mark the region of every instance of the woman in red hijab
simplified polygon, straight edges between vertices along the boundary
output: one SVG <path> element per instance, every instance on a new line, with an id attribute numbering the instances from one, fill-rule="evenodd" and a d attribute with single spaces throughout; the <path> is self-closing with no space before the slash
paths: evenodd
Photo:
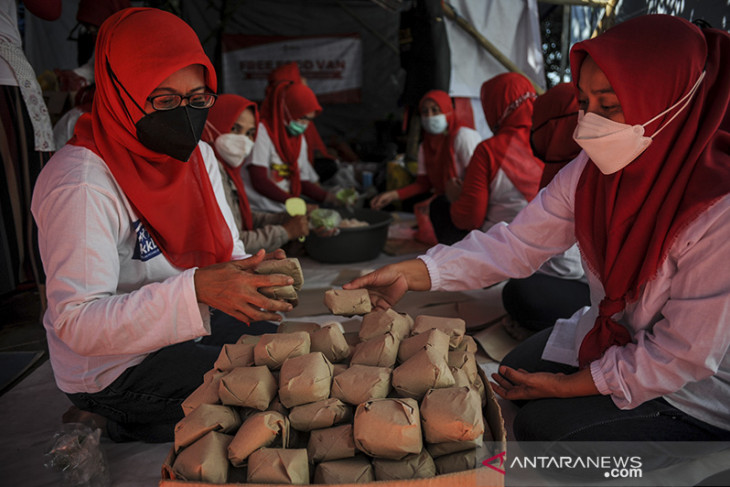
<path id="1" fill-rule="evenodd" d="M 318 177 L 307 156 L 307 143 L 303 135 L 312 121 L 322 110 L 312 90 L 300 83 L 282 82 L 274 86 L 262 104 L 261 121 L 257 130 L 257 138 L 250 160 L 246 164 L 243 176 L 251 206 L 255 211 L 280 212 L 285 211 L 284 203 L 288 198 L 305 196 L 317 203 L 333 202 L 335 197 L 317 185 Z"/>
<path id="2" fill-rule="evenodd" d="M 581 110 L 573 137 L 584 150 L 509 224 L 494 225 L 487 233 L 474 232 L 453 247 L 438 246 L 419 259 L 388 266 L 343 287 L 369 287 L 374 304 L 384 306 L 394 303 L 407 290 L 480 288 L 505 278 L 528 276 L 546 259 L 578 241 L 591 290 L 591 305 L 522 343 L 504 359 L 491 387 L 505 399 L 527 400 L 515 417 L 514 432 L 518 440 L 549 442 L 551 446 L 567 448 L 574 441 L 635 441 L 649 447 L 663 441 L 703 441 L 701 453 L 726 448 L 730 433 L 730 273 L 725 271 L 730 253 L 730 79 L 730 34 L 721 30 L 698 27 L 682 19 L 664 15 L 647 15 L 622 22 L 598 37 L 575 44 L 571 52 L 571 68 Z M 684 448 L 675 456 L 667 449 L 642 458 L 644 471 L 687 459 L 688 451 Z"/>
<path id="3" fill-rule="evenodd" d="M 573 133 L 577 123 L 578 109 L 578 103 L 573 83 L 560 83 L 536 98 L 534 102 L 530 140 L 533 154 L 545 164 L 539 187 L 544 188 L 552 179 L 558 171 L 577 156 L 581 150 L 580 146 L 573 140 Z"/>
<path id="4" fill-rule="evenodd" d="M 64 420 L 102 423 L 112 440 L 172 441 L 174 424 L 182 417 L 181 402 L 200 385 L 203 375 L 211 369 L 224 343 L 234 342 L 243 333 L 272 331 L 275 327 L 269 322 L 246 323 L 260 319 L 280 320 L 276 312 L 291 309 L 289 304 L 264 297 L 256 289 L 292 282 L 283 276 L 259 276 L 250 270 L 264 259 L 263 251 L 250 258 L 245 252 L 224 197 L 215 155 L 207 144 L 199 144 L 208 110 L 215 101 L 216 75 L 194 31 L 177 16 L 157 9 L 133 8 L 114 13 L 101 27 L 97 44 L 95 97 L 91 113 L 80 117 L 73 139 L 53 156 L 40 174 L 34 190 L 32 209 L 38 227 L 40 252 L 47 276 L 48 307 L 43 319 L 56 383 L 75 405 Z"/>
<path id="5" fill-rule="evenodd" d="M 419 104 L 419 108 L 423 130 L 423 139 L 419 147 L 417 177 L 415 182 L 397 190 L 387 191 L 376 196 L 371 202 L 371 206 L 376 209 L 382 209 L 394 201 L 407 199 L 419 195 L 433 193 L 436 197 L 431 201 L 429 211 L 438 242 L 452 243 L 464 236 L 466 232 L 461 232 L 450 223 L 449 208 L 454 195 L 447 192 L 449 182 L 459 187 L 476 146 L 481 142 L 481 138 L 475 130 L 465 126 L 455 118 L 452 100 L 446 92 L 439 90 L 431 90 L 424 95 Z"/>
<path id="6" fill-rule="evenodd" d="M 241 174 L 241 167 L 253 148 L 258 121 L 258 111 L 255 103 L 235 94 L 222 94 L 217 97 L 216 104 L 211 108 L 202 139 L 212 146 L 218 159 L 226 199 L 232 211 L 242 241 L 249 252 L 255 252 L 261 249 L 271 252 L 280 248 L 289 241 L 309 234 L 308 219 L 304 214 L 291 217 L 285 213 L 252 212 L 248 201 Z"/>
<path id="7" fill-rule="evenodd" d="M 494 135 L 480 143 L 476 149 L 467 169 L 462 188 L 451 207 L 451 217 L 456 227 L 466 231 L 477 229 L 486 230 L 499 221 L 510 222 L 519 211 L 536 196 L 544 163 L 532 154 L 530 147 L 530 129 L 532 125 L 532 108 L 536 94 L 530 81 L 519 73 L 503 73 L 483 83 L 480 95 L 486 121 Z"/>
<path id="8" fill-rule="evenodd" d="M 306 79 L 302 77 L 297 62 L 291 62 L 280 66 L 269 73 L 265 99 L 268 98 L 269 91 L 273 90 L 274 86 L 282 82 L 300 83 L 306 85 Z M 309 123 L 304 133 L 304 136 L 307 142 L 308 156 L 310 163 L 314 164 L 316 158 L 334 159 L 330 154 L 314 123 Z"/>

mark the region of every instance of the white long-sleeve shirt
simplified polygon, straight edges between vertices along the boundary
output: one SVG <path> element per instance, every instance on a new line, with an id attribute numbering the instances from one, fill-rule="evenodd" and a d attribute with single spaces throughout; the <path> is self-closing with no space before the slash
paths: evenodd
<path id="1" fill-rule="evenodd" d="M 98 156 L 86 148 L 66 145 L 55 154 L 41 172 L 35 186 L 31 208 L 38 227 L 39 247 L 47 278 L 46 285 L 48 307 L 43 320 L 46 331 L 51 362 L 58 387 L 68 393 L 97 392 L 109 385 L 126 369 L 141 362 L 148 354 L 166 346 L 210 334 L 208 307 L 197 302 L 194 286 L 194 268 L 185 270 L 173 266 L 155 245 L 108 168 Z M 200 143 L 200 148 L 218 202 L 234 239 L 233 260 L 247 256 L 225 199 L 215 157 L 208 144 Z"/>
<path id="2" fill-rule="evenodd" d="M 601 394 L 610 395 L 618 408 L 629 409 L 654 398 L 664 397 L 668 402 L 691 416 L 730 431 L 730 263 L 730 196 L 725 196 L 697 218 L 678 235 L 656 277 L 644 285 L 637 300 L 628 304 L 625 310 L 613 317 L 631 332 L 634 341 L 624 346 L 613 346 L 599 359 L 589 364 L 592 378 Z M 459 290 L 480 288 L 511 277 L 526 277 L 536 270 L 547 258 L 566 249 L 575 243 L 574 226 L 574 197 L 580 175 L 588 157 L 583 153 L 560 173 L 510 224 L 498 223 L 487 232 L 473 231 L 462 241 L 450 247 L 441 245 L 432 248 L 422 259 L 427 265 L 434 290 Z M 594 324 L 599 303 L 605 294 L 599 279 L 587 269 L 592 305 L 579 310 L 570 318 L 556 322 L 543 355 L 545 359 L 577 366 L 578 349 L 584 337 Z"/>

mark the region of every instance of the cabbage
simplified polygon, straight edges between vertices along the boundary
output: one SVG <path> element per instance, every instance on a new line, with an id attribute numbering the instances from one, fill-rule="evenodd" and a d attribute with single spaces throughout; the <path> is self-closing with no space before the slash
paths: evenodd
<path id="1" fill-rule="evenodd" d="M 312 211 L 309 216 L 310 226 L 313 228 L 324 228 L 328 230 L 337 229 L 341 221 L 341 215 L 336 210 L 319 208 Z"/>
<path id="2" fill-rule="evenodd" d="M 337 200 L 344 206 L 349 207 L 353 206 L 356 202 L 359 195 L 355 189 L 350 188 L 348 189 L 342 189 L 337 192 L 336 195 Z"/>

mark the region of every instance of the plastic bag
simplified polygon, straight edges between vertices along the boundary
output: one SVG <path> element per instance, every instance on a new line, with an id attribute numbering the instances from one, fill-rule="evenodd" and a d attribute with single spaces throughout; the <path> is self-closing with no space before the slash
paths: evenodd
<path id="1" fill-rule="evenodd" d="M 61 472 L 63 477 L 61 486 L 68 487 L 110 487 L 110 477 L 106 459 L 100 447 L 101 429 L 92 430 L 88 425 L 77 423 L 68 423 L 63 425 L 61 429 L 55 433 L 51 444 L 45 454 L 46 458 L 45 467 Z"/>

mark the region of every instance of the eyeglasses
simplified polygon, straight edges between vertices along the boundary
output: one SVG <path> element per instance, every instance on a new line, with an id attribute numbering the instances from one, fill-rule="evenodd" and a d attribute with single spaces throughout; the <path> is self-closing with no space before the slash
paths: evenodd
<path id="1" fill-rule="evenodd" d="M 209 108 L 214 105 L 217 95 L 213 93 L 196 93 L 190 95 L 168 94 L 156 95 L 147 99 L 155 110 L 161 111 L 174 109 L 181 105 L 183 100 L 187 100 L 190 107 L 197 109 L 204 109 Z"/>

